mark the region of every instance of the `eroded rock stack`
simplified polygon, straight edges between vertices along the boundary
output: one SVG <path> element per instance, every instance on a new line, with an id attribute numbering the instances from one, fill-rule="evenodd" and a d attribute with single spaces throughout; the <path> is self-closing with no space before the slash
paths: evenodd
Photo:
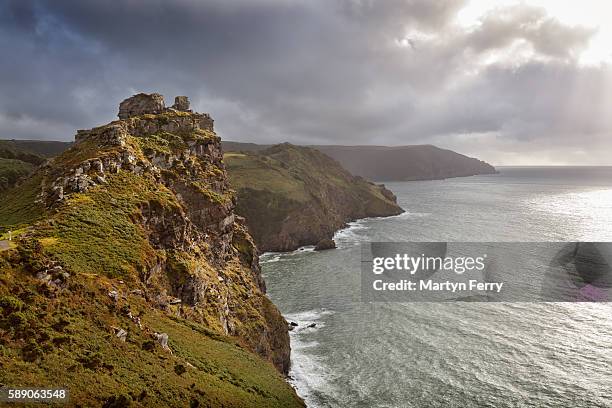
<path id="1" fill-rule="evenodd" d="M 131 117 L 146 114 L 158 114 L 165 111 L 165 104 L 163 96 L 157 93 L 147 94 L 141 93 L 129 98 L 120 103 L 118 117 L 121 119 L 127 119 Z"/>

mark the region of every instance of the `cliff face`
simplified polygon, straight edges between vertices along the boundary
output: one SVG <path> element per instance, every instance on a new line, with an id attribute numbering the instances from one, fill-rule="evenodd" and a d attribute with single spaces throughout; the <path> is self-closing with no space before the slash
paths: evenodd
<path id="1" fill-rule="evenodd" d="M 56 297 L 62 297 L 71 285 L 109 294 L 116 306 L 118 299 L 125 300 L 128 312 L 132 301 L 159 318 L 150 324 L 163 326 L 169 315 L 186 325 L 200 325 L 208 332 L 235 339 L 241 346 L 258 354 L 285 374 L 289 367 L 289 340 L 286 322 L 264 294 L 265 286 L 260 274 L 257 251 L 247 229 L 234 216 L 235 199 L 229 187 L 220 149 L 220 140 L 213 131 L 213 122 L 210 116 L 189 111 L 186 99 L 178 99 L 173 108 L 165 108 L 161 95 L 140 94 L 123 102 L 120 111 L 121 120 L 94 129 L 78 132 L 74 146 L 42 167 L 26 182 L 15 188 L 1 204 L 0 225 L 17 231 L 17 252 L 5 256 L 6 273 L 46 282 Z M 279 393 L 296 405 L 302 405 L 288 386 L 277 385 Z M 66 272 L 65 279 L 52 274 L 52 270 Z M 133 327 L 136 338 L 147 335 Z M 262 389 L 260 395 L 272 397 L 269 390 Z M 92 325 L 101 324 L 101 317 L 96 317 Z M 262 360 L 260 370 L 267 371 Z M 184 356 L 192 353 L 185 348 Z"/>
<path id="2" fill-rule="evenodd" d="M 404 211 L 397 205 L 395 196 L 383 186 L 371 183 L 346 171 L 335 161 L 314 149 L 286 144 L 281 144 L 258 152 L 236 153 L 229 152 L 225 154 L 225 160 L 232 185 L 237 191 L 238 202 L 236 210 L 239 215 L 244 216 L 259 248 L 264 251 L 287 251 L 306 245 L 314 245 L 325 239 L 332 238 L 335 231 L 344 227 L 348 222 L 359 218 L 396 215 Z"/>

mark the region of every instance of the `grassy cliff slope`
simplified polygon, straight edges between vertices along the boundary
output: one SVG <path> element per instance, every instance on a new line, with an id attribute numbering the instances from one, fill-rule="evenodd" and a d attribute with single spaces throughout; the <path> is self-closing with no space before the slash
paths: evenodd
<path id="1" fill-rule="evenodd" d="M 258 152 L 225 152 L 225 161 L 232 186 L 237 190 L 237 214 L 244 216 L 251 232 L 261 250 L 280 251 L 292 250 L 301 246 L 315 244 L 322 240 L 331 238 L 336 230 L 340 229 L 349 221 L 364 217 L 396 215 L 402 212 L 391 192 L 381 186 L 351 175 L 335 161 L 314 149 L 286 144 L 280 144 Z"/>
<path id="2" fill-rule="evenodd" d="M 6 190 L 16 184 L 18 180 L 30 174 L 35 166 L 30 163 L 15 159 L 0 158 L 0 192 Z"/>
<path id="3" fill-rule="evenodd" d="M 164 108 L 151 113 L 139 113 L 88 131 L 79 131 L 75 145 L 37 169 L 33 175 L 0 197 L 0 240 L 6 240 L 10 229 L 14 240 L 0 248 L 0 384 L 18 386 L 65 386 L 71 390 L 71 406 L 214 407 L 303 407 L 303 403 L 283 378 L 289 367 L 289 340 L 286 322 L 267 297 L 259 269 L 257 251 L 246 227 L 234 219 L 235 198 L 229 187 L 220 149 L 220 141 L 212 129 L 212 120 L 206 115 Z M 137 95 L 135 107 L 147 106 L 153 95 Z"/>

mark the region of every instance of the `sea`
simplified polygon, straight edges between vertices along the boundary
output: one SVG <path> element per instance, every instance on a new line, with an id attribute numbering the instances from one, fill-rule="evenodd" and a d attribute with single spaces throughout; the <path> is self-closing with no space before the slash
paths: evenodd
<path id="1" fill-rule="evenodd" d="M 358 220 L 335 234 L 338 249 L 316 252 L 309 246 L 290 253 L 267 253 L 262 256 L 262 267 L 270 297 L 288 320 L 299 324 L 290 333 L 292 352 L 290 381 L 309 407 L 496 407 L 612 407 L 612 304 L 602 303 L 486 302 L 441 302 L 433 303 L 365 302 L 361 300 L 360 277 L 361 245 L 370 242 L 535 242 L 612 241 L 612 167 L 500 167 L 499 174 L 431 181 L 385 183 L 406 212 L 398 216 Z M 532 256 L 533 251 L 525 251 L 524 257 Z"/>

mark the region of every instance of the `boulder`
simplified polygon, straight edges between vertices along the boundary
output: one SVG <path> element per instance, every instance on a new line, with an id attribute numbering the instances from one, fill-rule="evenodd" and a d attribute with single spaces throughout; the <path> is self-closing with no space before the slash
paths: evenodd
<path id="1" fill-rule="evenodd" d="M 165 104 L 163 96 L 157 93 L 148 94 L 140 93 L 124 100 L 120 103 L 118 117 L 121 119 L 128 119 L 128 118 L 145 114 L 159 114 L 164 112 L 165 108 Z"/>
<path id="2" fill-rule="evenodd" d="M 175 99 L 174 106 L 173 104 L 172 108 L 179 111 L 189 111 L 190 109 L 190 104 L 189 100 L 187 96 L 176 96 Z"/>
<path id="3" fill-rule="evenodd" d="M 117 291 L 115 290 L 113 290 L 109 292 L 108 295 L 113 301 L 117 302 L 119 298 L 119 295 Z"/>
<path id="4" fill-rule="evenodd" d="M 164 333 L 154 333 L 154 337 L 155 337 L 158 343 L 165 350 L 170 351 L 170 349 L 168 345 L 168 334 Z"/>
<path id="5" fill-rule="evenodd" d="M 336 248 L 336 244 L 334 240 L 332 239 L 323 239 L 319 241 L 315 247 L 315 250 L 318 251 L 323 250 L 334 249 Z"/>
<path id="6" fill-rule="evenodd" d="M 127 331 L 123 329 L 119 329 L 116 333 L 116 337 L 120 340 L 124 342 L 126 341 L 127 337 Z"/>

